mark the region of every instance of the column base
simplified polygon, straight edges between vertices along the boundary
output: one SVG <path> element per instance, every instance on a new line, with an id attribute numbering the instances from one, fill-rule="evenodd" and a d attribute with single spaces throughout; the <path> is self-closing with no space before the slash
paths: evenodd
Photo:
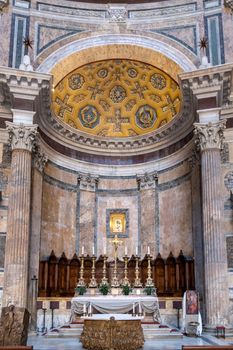
<path id="1" fill-rule="evenodd" d="M 3 346 L 10 345 L 8 346 L 15 345 L 26 345 L 27 341 L 29 325 L 29 318 L 30 314 L 26 308 L 16 307 L 14 305 L 10 305 L 10 306 L 2 308 L 2 312 L 0 322 L 0 345 Z"/>

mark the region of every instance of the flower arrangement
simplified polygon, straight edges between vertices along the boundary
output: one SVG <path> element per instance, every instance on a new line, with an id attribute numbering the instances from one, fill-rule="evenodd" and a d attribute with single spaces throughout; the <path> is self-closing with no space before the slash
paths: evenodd
<path id="1" fill-rule="evenodd" d="M 75 289 L 75 293 L 79 295 L 84 295 L 85 294 L 87 290 L 86 286 L 77 286 Z"/>
<path id="2" fill-rule="evenodd" d="M 103 295 L 107 295 L 109 292 L 111 288 L 111 286 L 107 283 L 101 283 L 99 286 L 99 290 Z"/>
<path id="3" fill-rule="evenodd" d="M 156 291 L 154 287 L 152 286 L 146 286 L 143 291 L 146 295 L 153 295 L 155 292 Z"/>
<path id="4" fill-rule="evenodd" d="M 121 286 L 122 294 L 125 295 L 129 295 L 132 291 L 132 289 L 129 284 L 125 284 Z"/>

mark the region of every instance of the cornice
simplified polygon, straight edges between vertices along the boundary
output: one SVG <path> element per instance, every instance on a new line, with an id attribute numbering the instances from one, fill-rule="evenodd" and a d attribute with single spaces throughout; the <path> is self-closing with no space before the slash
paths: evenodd
<path id="1" fill-rule="evenodd" d="M 15 107 L 14 106 L 15 99 L 20 99 L 26 101 L 30 100 L 34 101 L 39 94 L 41 89 L 49 86 L 52 79 L 52 75 L 41 73 L 24 71 L 7 67 L 0 67 L 0 95 L 2 95 L 3 102 L 2 103 L 11 107 Z"/>

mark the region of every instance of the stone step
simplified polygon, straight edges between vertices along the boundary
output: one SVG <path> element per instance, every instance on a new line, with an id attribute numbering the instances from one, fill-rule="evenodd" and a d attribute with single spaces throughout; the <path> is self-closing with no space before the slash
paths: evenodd
<path id="1" fill-rule="evenodd" d="M 178 331 L 172 331 L 172 328 L 171 328 L 167 326 L 163 326 L 156 324 L 142 324 L 143 331 L 145 339 L 179 339 L 183 337 L 183 334 Z M 49 338 L 57 338 L 61 337 L 66 338 L 79 338 L 82 332 L 83 326 L 83 324 L 69 324 L 71 325 L 60 327 L 62 328 L 51 330 L 53 331 L 48 332 L 45 336 Z"/>

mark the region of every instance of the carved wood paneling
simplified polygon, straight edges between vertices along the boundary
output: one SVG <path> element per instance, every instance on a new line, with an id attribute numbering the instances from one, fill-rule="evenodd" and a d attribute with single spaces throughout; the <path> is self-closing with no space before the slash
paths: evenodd
<path id="1" fill-rule="evenodd" d="M 159 253 L 155 259 L 151 261 L 153 281 L 156 288 L 158 296 L 182 296 L 185 290 L 190 289 L 195 289 L 194 268 L 194 261 L 192 257 L 186 257 L 181 250 L 179 255 L 176 259 L 171 252 L 167 258 L 163 258 Z M 54 296 L 59 297 L 70 297 L 74 296 L 74 291 L 80 276 L 80 261 L 76 254 L 70 260 L 66 258 L 64 253 L 58 258 L 52 250 L 50 257 L 45 260 L 40 261 L 39 276 L 39 297 L 46 297 Z M 92 260 L 90 256 L 86 256 L 84 260 L 84 276 L 85 282 L 88 286 L 91 278 Z M 139 261 L 139 271 L 142 284 L 145 285 L 147 277 L 147 258 L 145 257 Z M 95 265 L 96 273 L 95 277 L 99 285 L 103 275 L 103 258 L 101 255 L 96 261 Z M 133 286 L 135 278 L 135 258 L 133 255 L 128 262 L 128 279 Z M 114 265 L 114 261 L 108 261 L 106 265 L 107 275 L 108 280 L 111 281 Z M 120 282 L 124 277 L 124 262 L 118 259 L 118 277 Z"/>

